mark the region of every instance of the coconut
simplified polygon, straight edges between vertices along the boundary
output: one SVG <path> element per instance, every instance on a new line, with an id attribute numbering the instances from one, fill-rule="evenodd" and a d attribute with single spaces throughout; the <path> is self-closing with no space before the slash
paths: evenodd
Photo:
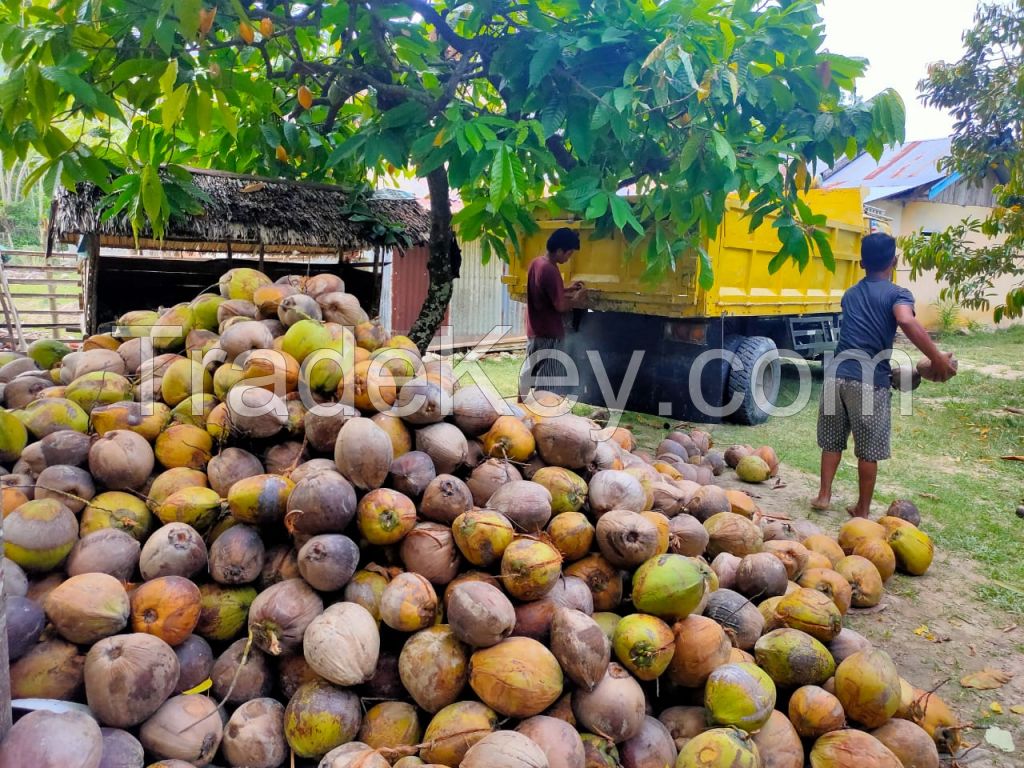
<path id="1" fill-rule="evenodd" d="M 540 714 L 558 699 L 562 692 L 563 680 L 562 671 L 554 655 L 537 641 L 523 637 L 511 637 L 492 647 L 476 651 L 470 661 L 470 685 L 483 702 L 496 711 L 507 716 L 521 718 Z"/>
<path id="2" fill-rule="evenodd" d="M 724 512 L 713 515 L 703 523 L 709 535 L 709 541 L 706 551 L 707 557 L 714 558 L 723 551 L 739 557 L 761 551 L 763 544 L 761 531 L 752 521 L 730 512 Z"/>
<path id="3" fill-rule="evenodd" d="M 665 554 L 647 560 L 635 571 L 632 582 L 632 597 L 634 605 L 638 610 L 669 621 L 685 618 L 697 608 L 704 595 L 705 587 L 703 575 L 692 559 L 681 555 Z M 610 512 L 599 524 L 611 516 Z"/>
<path id="4" fill-rule="evenodd" d="M 585 754 L 583 744 L 577 731 L 568 723 L 559 719 L 542 715 L 526 719 L 517 727 L 516 731 L 526 736 L 542 749 L 550 768 L 585 768 Z"/>
<path id="5" fill-rule="evenodd" d="M 842 616 L 836 604 L 826 595 L 812 589 L 799 588 L 783 598 L 776 607 L 775 616 L 783 626 L 803 631 L 822 642 L 829 642 L 837 636 L 842 626 Z"/>
<path id="6" fill-rule="evenodd" d="M 766 723 L 775 705 L 776 691 L 773 681 L 763 670 L 751 663 L 730 663 L 717 668 L 709 675 L 704 692 L 704 704 L 710 723 L 736 727 L 748 732 L 755 732 Z"/>
<path id="7" fill-rule="evenodd" d="M 237 585 L 251 583 L 258 578 L 262 570 L 265 556 L 265 548 L 258 530 L 252 526 L 239 524 L 231 527 L 218 536 L 211 546 L 209 553 L 209 566 L 210 574 L 214 581 L 226 585 Z"/>
<path id="8" fill-rule="evenodd" d="M 413 705 L 405 702 L 388 701 L 380 703 L 369 709 L 364 717 L 357 739 L 375 749 L 400 749 L 404 747 L 412 747 L 420 742 L 422 734 L 416 709 Z"/>
<path id="9" fill-rule="evenodd" d="M 769 479 L 772 475 L 771 467 L 759 456 L 752 454 L 741 457 L 735 468 L 738 478 L 744 482 L 753 483 L 760 483 Z"/>
<path id="10" fill-rule="evenodd" d="M 551 518 L 551 494 L 546 488 L 532 481 L 521 480 L 507 483 L 500 487 L 488 500 L 487 507 L 505 515 L 517 529 L 530 533 L 541 531 Z"/>
<path id="11" fill-rule="evenodd" d="M 538 539 L 523 536 L 516 538 L 504 550 L 501 561 L 501 574 L 503 586 L 509 594 L 517 599 L 527 601 L 540 599 L 552 589 L 561 573 L 561 555 L 552 545 Z"/>
<path id="12" fill-rule="evenodd" d="M 61 430 L 47 435 L 30 445 L 22 452 L 19 461 L 25 464 L 30 472 L 38 476 L 47 468 L 58 465 L 79 467 L 87 462 L 92 440 L 91 436 L 71 430 Z"/>
<path id="13" fill-rule="evenodd" d="M 426 489 L 430 483 L 436 476 L 436 471 L 432 459 L 425 453 L 421 451 L 410 451 L 398 457 L 392 462 L 388 482 L 395 489 L 411 497 L 419 497 Z"/>
<path id="14" fill-rule="evenodd" d="M 829 597 L 836 605 L 841 615 L 845 615 L 851 606 L 852 596 L 852 590 L 848 581 L 837 572 L 831 569 L 824 569 L 812 568 L 803 573 L 798 582 L 801 587 L 816 590 Z"/>
<path id="15" fill-rule="evenodd" d="M 608 665 L 605 675 L 592 690 L 578 689 L 573 694 L 573 711 L 579 723 L 590 731 L 618 744 L 634 737 L 642 730 L 646 713 L 643 690 L 632 676 L 618 664 L 613 662 Z"/>
<path id="16" fill-rule="evenodd" d="M 861 651 L 866 651 L 871 649 L 871 642 L 855 631 L 844 627 L 840 632 L 827 646 L 837 664 L 843 661 L 854 653 Z"/>
<path id="17" fill-rule="evenodd" d="M 145 764 L 144 750 L 140 742 L 132 735 L 124 730 L 112 728 L 101 728 L 103 742 L 102 755 L 99 768 L 142 768 Z"/>
<path id="18" fill-rule="evenodd" d="M 84 433 L 88 431 L 89 415 L 79 405 L 62 397 L 48 397 L 35 400 L 19 413 L 20 420 L 30 433 L 39 439 L 60 431 L 69 430 Z M 10 432 L 15 434 L 15 447 L 20 443 L 20 433 L 15 426 L 10 427 Z M 8 419 L 4 419 L 5 423 L 14 424 Z M 8 454 L 16 453 L 8 450 Z"/>
<path id="19" fill-rule="evenodd" d="M 324 533 L 338 533 L 346 529 L 356 514 L 357 507 L 355 490 L 347 480 L 336 472 L 330 470 L 298 481 L 288 497 L 285 524 L 292 535 L 313 536 Z"/>
<path id="20" fill-rule="evenodd" d="M 567 414 L 551 418 L 544 418 L 535 424 L 533 430 L 538 452 L 543 460 L 550 465 L 565 467 L 573 470 L 587 466 L 593 460 L 597 450 L 597 433 L 592 422 L 579 416 Z"/>
<path id="21" fill-rule="evenodd" d="M 593 597 L 587 584 L 581 578 L 570 576 L 563 576 L 557 580 L 556 584 L 544 599 L 550 600 L 558 606 L 575 609 L 589 615 L 594 614 Z"/>
<path id="22" fill-rule="evenodd" d="M 147 501 L 153 508 L 157 508 L 161 505 L 173 494 L 189 488 L 208 488 L 208 480 L 206 475 L 203 471 L 186 467 L 176 467 L 163 472 L 154 478 L 147 492 Z"/>
<path id="23" fill-rule="evenodd" d="M 456 518 L 452 524 L 452 532 L 458 549 L 467 560 L 474 565 L 486 567 L 500 560 L 505 550 L 514 538 L 514 529 L 512 523 L 501 513 L 489 510 L 470 510 Z"/>
<path id="24" fill-rule="evenodd" d="M 756 606 L 741 595 L 728 589 L 720 588 L 710 594 L 703 614 L 721 625 L 735 647 L 745 650 L 753 649 L 764 628 L 765 620 Z"/>
<path id="25" fill-rule="evenodd" d="M 644 489 L 636 478 L 627 472 L 614 470 L 604 470 L 593 474 L 588 487 L 588 499 L 591 510 L 598 519 L 605 513 L 614 510 L 626 510 L 634 512 L 640 512 L 646 509 L 646 494 Z"/>
<path id="26" fill-rule="evenodd" d="M 298 568 L 297 550 L 288 544 L 281 544 L 267 551 L 263 570 L 260 577 L 259 584 L 261 589 L 288 579 L 301 578 L 301 574 Z"/>
<path id="27" fill-rule="evenodd" d="M 915 526 L 920 526 L 921 520 L 921 515 L 916 505 L 909 500 L 897 499 L 892 502 L 887 510 L 886 515 L 904 520 Z"/>
<path id="28" fill-rule="evenodd" d="M 197 586 L 185 578 L 173 575 L 156 578 L 141 585 L 131 593 L 131 624 L 133 631 L 156 635 L 172 646 L 178 645 L 189 636 L 197 624 L 201 608 L 201 595 Z"/>
<path id="29" fill-rule="evenodd" d="M 724 490 L 714 485 L 702 485 L 685 505 L 685 511 L 703 522 L 721 513 L 731 513 L 732 505 Z"/>
<path id="30" fill-rule="evenodd" d="M 449 525 L 461 514 L 473 508 L 473 496 L 467 484 L 458 478 L 447 474 L 439 474 L 431 481 L 423 492 L 423 497 L 419 506 L 419 513 L 430 520 Z"/>
<path id="31" fill-rule="evenodd" d="M 559 608 L 559 604 L 546 597 L 540 600 L 517 604 L 515 608 L 516 621 L 512 636 L 527 637 L 547 644 L 550 638 L 551 628 L 555 612 Z"/>
<path id="32" fill-rule="evenodd" d="M 805 685 L 793 692 L 788 705 L 789 718 L 797 733 L 804 738 L 815 739 L 827 733 L 843 729 L 846 724 L 845 713 L 839 700 L 832 694 L 816 685 Z"/>
<path id="33" fill-rule="evenodd" d="M 924 691 L 913 687 L 901 678 L 901 701 L 897 716 L 911 721 L 923 728 L 942 750 L 956 755 L 962 745 L 960 734 L 963 727 L 945 702 L 933 692 Z"/>
<path id="34" fill-rule="evenodd" d="M 89 451 L 89 471 L 95 479 L 110 490 L 137 490 L 143 486 L 151 473 L 154 465 L 154 453 L 148 442 L 142 436 L 127 430 L 112 430 L 95 441 Z"/>
<path id="35" fill-rule="evenodd" d="M 86 695 L 90 707 L 98 719 L 106 725 L 122 728 L 135 726 L 152 716 L 175 690 L 179 678 L 180 666 L 173 649 L 162 640 L 151 635 L 137 633 L 110 637 L 99 641 L 91 648 L 86 658 L 84 670 Z"/>
<path id="36" fill-rule="evenodd" d="M 805 755 L 803 745 L 798 734 L 789 720 L 782 712 L 777 710 L 772 712 L 767 723 L 751 737 L 760 755 L 762 768 L 803 768 Z"/>
<path id="37" fill-rule="evenodd" d="M 919 576 L 924 574 L 930 566 L 934 555 L 934 549 L 931 539 L 923 532 L 916 528 L 909 528 L 903 527 L 892 531 L 888 537 L 888 543 L 894 554 L 896 562 L 901 571 L 914 576 Z"/>
<path id="38" fill-rule="evenodd" d="M 781 561 L 785 567 L 789 580 L 797 580 L 806 567 L 809 553 L 803 545 L 795 541 L 787 540 L 765 541 L 763 547 L 764 551 L 770 553 Z"/>
<path id="39" fill-rule="evenodd" d="M 265 474 L 242 479 L 233 484 L 229 490 L 227 497 L 228 506 L 233 518 L 240 522 L 255 526 L 277 524 L 284 519 L 290 494 L 295 486 L 290 479 L 277 475 Z"/>
<path id="40" fill-rule="evenodd" d="M 5 614 L 8 647 L 8 655 L 11 662 L 15 661 L 31 649 L 38 641 L 46 625 L 46 616 L 41 606 L 32 599 L 22 596 L 6 595 Z"/>
<path id="41" fill-rule="evenodd" d="M 358 696 L 350 691 L 339 688 L 323 680 L 316 680 L 301 685 L 290 699 L 284 714 L 284 730 L 289 747 L 301 758 L 319 758 L 338 746 L 352 740 L 357 734 L 361 724 L 361 710 Z"/>
<path id="42" fill-rule="evenodd" d="M 7 515 L 3 522 L 4 532 L 4 555 L 29 573 L 44 573 L 61 565 L 69 554 L 78 536 L 78 526 L 73 513 L 62 503 L 54 499 L 40 499 L 26 502 Z"/>
<path id="43" fill-rule="evenodd" d="M 16 563 L 4 556 L 0 564 L 4 578 L 3 591 L 8 596 L 14 596 L 23 597 L 27 595 L 29 586 L 28 583 L 28 578 L 23 570 Z"/>
<path id="44" fill-rule="evenodd" d="M 399 573 L 388 585 L 381 596 L 380 611 L 382 621 L 390 627 L 402 632 L 414 632 L 425 628 L 434 623 L 438 608 L 438 601 L 436 593 L 428 579 L 416 573 Z"/>
<path id="45" fill-rule="evenodd" d="M 0 768 L 23 768 L 27 766 L 34 768 L 99 768 L 103 752 L 103 738 L 99 727 L 95 720 L 79 711 L 70 711 L 59 713 L 42 710 L 29 713 L 15 723 L 0 746 Z"/>
<path id="46" fill-rule="evenodd" d="M 387 433 L 392 443 L 394 460 L 396 460 L 407 453 L 411 452 L 413 447 L 413 434 L 401 419 L 389 413 L 373 413 L 371 420 Z"/>
<path id="47" fill-rule="evenodd" d="M 565 575 L 577 577 L 583 580 L 591 590 L 595 610 L 606 611 L 612 610 L 618 606 L 621 601 L 623 592 L 622 573 L 612 565 L 599 554 L 591 554 L 568 566 L 564 571 Z"/>
<path id="48" fill-rule="evenodd" d="M 446 526 L 435 523 L 428 522 L 417 524 L 402 541 L 399 552 L 401 560 L 407 571 L 418 574 L 426 578 L 435 586 L 444 586 L 451 582 L 458 574 L 460 563 L 459 552 L 451 529 Z"/>
<path id="49" fill-rule="evenodd" d="M 249 768 L 276 768 L 284 762 L 289 751 L 284 731 L 284 706 L 272 698 L 257 698 L 242 704 L 232 715 L 225 728 L 221 747 L 223 755 L 230 765 Z"/>
<path id="50" fill-rule="evenodd" d="M 868 608 L 876 605 L 880 602 L 884 592 L 883 582 L 878 570 L 871 561 L 857 555 L 851 555 L 840 560 L 835 567 L 836 572 L 848 581 L 852 590 L 851 602 L 854 607 L 861 608 Z"/>
<path id="51" fill-rule="evenodd" d="M 71 701 L 78 698 L 83 682 L 85 658 L 74 645 L 58 639 L 44 640 L 30 647 L 10 668 L 11 698 L 41 698 L 67 700 Z"/>
<path id="52" fill-rule="evenodd" d="M 567 676 L 582 689 L 591 690 L 603 679 L 611 657 L 611 641 L 594 619 L 577 610 L 565 608 L 556 608 L 551 624 L 551 650 Z"/>
<path id="53" fill-rule="evenodd" d="M 665 671 L 672 659 L 675 649 L 676 641 L 671 628 L 658 618 L 641 614 L 634 614 L 624 617 L 617 625 L 612 640 L 612 647 L 619 662 L 640 680 L 647 681 L 656 679 Z"/>
<path id="54" fill-rule="evenodd" d="M 210 677 L 215 660 L 209 643 L 200 636 L 193 634 L 173 650 L 177 658 L 180 670 L 174 692 L 181 693 L 187 692 L 204 683 Z"/>
<path id="55" fill-rule="evenodd" d="M 689 616 L 676 623 L 673 630 L 675 637 L 675 651 L 667 671 L 671 681 L 678 685 L 691 688 L 700 688 L 714 669 L 728 662 L 731 649 L 730 641 L 724 629 L 714 620 L 701 616 Z"/>
<path id="56" fill-rule="evenodd" d="M 113 577 L 104 573 L 90 573 L 71 577 L 49 593 L 44 604 L 47 616 L 56 629 L 65 639 L 78 644 L 87 645 L 119 632 L 127 625 L 130 607 L 127 593 L 121 583 Z"/>
<path id="57" fill-rule="evenodd" d="M 757 663 L 772 679 L 777 685 L 790 687 L 821 684 L 834 674 L 836 664 L 824 645 L 806 633 L 794 629 L 782 628 L 770 632 L 760 638 L 755 645 L 754 653 Z"/>
<path id="58" fill-rule="evenodd" d="M 248 626 L 256 646 L 265 652 L 276 656 L 296 649 L 302 641 L 303 634 L 313 619 L 323 613 L 323 602 L 302 579 L 290 578 L 272 585 L 259 594 L 249 607 Z"/>
<path id="59" fill-rule="evenodd" d="M 356 415 L 355 409 L 339 404 L 331 404 L 313 407 L 306 414 L 304 421 L 304 434 L 310 446 L 317 451 L 328 453 L 333 451 L 341 428 L 348 420 Z"/>
<path id="60" fill-rule="evenodd" d="M 189 577 L 207 566 L 207 550 L 205 542 L 196 530 L 187 524 L 172 522 L 159 529 L 147 540 L 139 558 L 140 573 L 145 580 L 170 575 Z M 95 536 L 105 533 L 112 533 L 131 538 L 119 531 L 107 531 L 90 535 Z"/>
<path id="61" fill-rule="evenodd" d="M 44 499 L 51 498 L 61 502 L 73 512 L 77 514 L 82 511 L 86 504 L 95 494 L 95 487 L 89 473 L 78 467 L 63 465 L 53 465 L 47 467 L 40 472 L 36 480 L 35 499 Z"/>
<path id="62" fill-rule="evenodd" d="M 885 528 L 877 523 L 866 518 L 853 517 L 841 526 L 838 538 L 838 544 L 847 555 L 851 554 L 855 545 L 865 538 L 885 539 L 886 535 Z"/>
<path id="63" fill-rule="evenodd" d="M 736 587 L 736 580 L 739 564 L 743 559 L 727 552 L 722 552 L 713 559 L 710 566 L 718 578 L 720 589 L 732 589 Z"/>
<path id="64" fill-rule="evenodd" d="M 552 517 L 547 527 L 546 532 L 551 541 L 559 551 L 565 561 L 571 562 L 581 559 L 589 552 L 595 535 L 595 530 L 585 515 L 579 512 L 563 512 Z"/>
<path id="65" fill-rule="evenodd" d="M 677 758 L 677 747 L 667 727 L 654 717 L 646 716 L 639 733 L 619 745 L 620 760 L 624 768 L 660 768 L 674 765 Z"/>
<path id="66" fill-rule="evenodd" d="M 787 590 L 789 579 L 786 568 L 781 559 L 769 552 L 749 554 L 742 558 L 736 570 L 736 587 L 739 592 L 753 599 L 758 599 L 784 595 Z"/>
<path id="67" fill-rule="evenodd" d="M 347 421 L 339 431 L 334 454 L 339 471 L 358 488 L 365 490 L 379 488 L 387 477 L 393 455 L 393 448 L 387 433 L 367 418 L 356 417 Z"/>
<path id="68" fill-rule="evenodd" d="M 879 728 L 872 731 L 871 735 L 888 748 L 899 760 L 904 768 L 938 768 L 940 761 L 936 744 L 925 730 L 908 720 L 892 719 Z"/>
<path id="69" fill-rule="evenodd" d="M 895 665 L 887 654 L 879 650 L 869 650 L 852 654 L 837 667 L 835 678 L 836 695 L 849 718 L 869 728 L 880 727 L 895 714 L 900 705 L 901 693 L 900 679 Z"/>
<path id="70" fill-rule="evenodd" d="M 433 717 L 424 734 L 424 745 L 420 753 L 423 760 L 448 766 L 459 766 L 467 750 L 486 735 L 493 732 L 497 724 L 497 713 L 479 702 L 466 701 L 452 704 L 442 709 Z"/>
<path id="71" fill-rule="evenodd" d="M 898 757 L 876 738 L 864 732 L 846 729 L 828 733 L 816 740 L 810 754 L 812 768 L 859 768 L 868 764 L 873 768 L 902 768 L 902 764 Z"/>
<path id="72" fill-rule="evenodd" d="M 250 648 L 247 639 L 240 639 L 228 647 L 217 659 L 210 672 L 213 694 L 219 701 L 239 704 L 254 698 L 265 696 L 270 692 L 274 682 L 273 675 L 267 656 L 257 649 Z"/>
<path id="73" fill-rule="evenodd" d="M 658 530 L 650 520 L 634 512 L 616 509 L 601 516 L 596 525 L 596 537 L 601 554 L 613 565 L 625 568 L 636 567 L 658 553 Z"/>
<path id="74" fill-rule="evenodd" d="M 168 700 L 140 728 L 140 741 L 149 753 L 160 758 L 180 759 L 198 766 L 205 766 L 211 761 L 219 746 L 223 732 L 222 722 L 217 712 L 217 706 L 213 700 L 206 697 L 178 695 Z"/>
<path id="75" fill-rule="evenodd" d="M 336 466 L 332 459 L 324 458 L 313 458 L 305 461 L 291 471 L 290 476 L 293 482 L 297 484 L 314 477 L 326 474 L 333 476 L 340 476 Z"/>
<path id="76" fill-rule="evenodd" d="M 468 749 L 460 764 L 460 768 L 549 768 L 549 762 L 543 750 L 532 740 L 523 734 L 512 731 L 498 731 L 485 736 Z"/>
<path id="77" fill-rule="evenodd" d="M 438 625 L 419 632 L 406 641 L 399 657 L 399 674 L 402 684 L 419 707 L 433 714 L 457 701 L 468 679 L 469 658 L 466 649 L 448 626 Z"/>
<path id="78" fill-rule="evenodd" d="M 615 744 L 609 740 L 595 734 L 583 733 L 580 736 L 584 747 L 585 761 L 585 768 L 618 768 L 621 764 L 619 760 L 619 754 Z"/>
<path id="79" fill-rule="evenodd" d="M 541 467 L 531 478 L 534 482 L 545 487 L 551 495 L 551 505 L 553 514 L 558 514 L 564 512 L 576 512 L 582 507 L 588 496 L 588 487 L 586 482 L 578 475 L 570 470 L 560 467 Z"/>
<path id="80" fill-rule="evenodd" d="M 896 571 L 896 558 L 893 550 L 887 542 L 880 539 L 868 538 L 860 541 L 853 548 L 852 554 L 869 560 L 876 568 L 883 582 L 887 581 Z"/>
<path id="81" fill-rule="evenodd" d="M 485 453 L 491 457 L 520 462 L 524 462 L 532 456 L 536 446 L 533 434 L 520 418 L 510 415 L 503 415 L 496 419 L 486 433 L 479 437 Z"/>

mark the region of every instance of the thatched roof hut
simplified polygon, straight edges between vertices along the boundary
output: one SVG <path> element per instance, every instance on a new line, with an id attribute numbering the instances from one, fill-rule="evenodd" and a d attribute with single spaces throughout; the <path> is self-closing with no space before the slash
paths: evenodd
<path id="1" fill-rule="evenodd" d="M 429 233 L 429 215 L 414 198 L 376 197 L 369 201 L 368 210 L 353 211 L 350 196 L 341 187 L 204 170 L 190 169 L 194 184 L 208 196 L 203 215 L 173 217 L 168 224 L 164 239 L 158 242 L 147 229 L 141 232 L 137 244 L 128 218 L 122 214 L 101 222 L 103 192 L 92 184 L 82 184 L 75 191 L 61 190 L 56 195 L 53 222 L 55 238 L 67 242 L 76 242 L 79 236 L 97 234 L 100 247 L 113 248 L 245 253 L 261 249 L 266 253 L 330 253 L 359 251 L 387 244 L 377 228 L 382 224 L 399 226 L 411 245 L 425 242 Z"/>

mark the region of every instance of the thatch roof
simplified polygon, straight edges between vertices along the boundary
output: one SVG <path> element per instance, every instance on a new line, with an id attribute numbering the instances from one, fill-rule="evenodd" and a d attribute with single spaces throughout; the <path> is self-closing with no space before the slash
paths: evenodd
<path id="1" fill-rule="evenodd" d="M 224 252 L 229 241 L 233 252 L 255 252 L 261 243 L 267 253 L 287 253 L 295 251 L 306 253 L 349 252 L 384 244 L 380 235 L 373 232 L 376 223 L 400 224 L 413 244 L 425 243 L 429 232 L 429 215 L 415 199 L 390 196 L 375 197 L 369 203 L 373 220 L 366 221 L 347 212 L 349 197 L 345 190 L 333 186 L 194 169 L 190 169 L 194 182 L 210 199 L 203 215 L 175 217 L 169 222 L 163 241 L 155 241 L 150 231 L 141 231 L 137 245 L 128 218 L 122 214 L 101 222 L 103 192 L 92 184 L 82 184 L 74 191 L 62 190 L 57 193 L 53 224 L 56 238 L 72 243 L 81 235 L 99 233 L 101 247 Z"/>

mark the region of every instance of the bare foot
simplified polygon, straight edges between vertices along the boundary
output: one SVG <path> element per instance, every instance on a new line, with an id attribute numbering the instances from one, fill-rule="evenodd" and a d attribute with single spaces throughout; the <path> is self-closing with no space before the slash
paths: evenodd
<path id="1" fill-rule="evenodd" d="M 812 509 L 819 511 L 826 511 L 830 508 L 831 498 L 826 496 L 819 495 L 810 502 Z"/>
<path id="2" fill-rule="evenodd" d="M 869 516 L 869 510 L 861 510 L 858 506 L 854 505 L 847 508 L 846 510 L 851 517 L 868 518 Z"/>

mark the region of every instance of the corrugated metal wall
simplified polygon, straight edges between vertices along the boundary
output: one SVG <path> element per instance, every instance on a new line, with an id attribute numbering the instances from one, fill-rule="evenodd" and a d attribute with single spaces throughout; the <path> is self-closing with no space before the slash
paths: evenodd
<path id="1" fill-rule="evenodd" d="M 508 325 L 511 329 L 502 342 L 525 337 L 525 308 L 521 303 L 512 301 L 500 279 L 504 272 L 504 263 L 494 258 L 486 265 L 482 264 L 479 242 L 462 245 L 463 256 L 460 278 L 455 281 L 454 291 L 448 314 L 448 318 L 456 344 L 461 346 L 474 344 L 488 334 L 495 326 Z M 417 247 L 402 254 L 394 251 L 387 260 L 391 262 L 384 270 L 381 303 L 381 320 L 394 333 L 406 333 L 418 315 L 428 286 L 426 265 L 428 252 L 425 247 Z"/>

